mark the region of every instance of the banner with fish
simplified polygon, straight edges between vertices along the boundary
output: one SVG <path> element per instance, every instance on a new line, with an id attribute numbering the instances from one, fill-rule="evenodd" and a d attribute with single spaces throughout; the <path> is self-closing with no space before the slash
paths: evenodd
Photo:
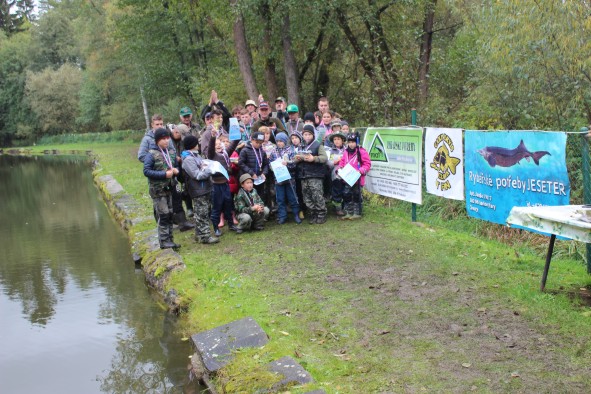
<path id="1" fill-rule="evenodd" d="M 422 143 L 423 129 L 419 127 L 393 127 L 391 128 L 367 128 L 363 141 L 363 146 L 369 153 L 372 163 L 372 168 L 366 177 L 365 186 L 367 190 L 373 193 L 402 200 L 422 204 Z"/>
<path id="2" fill-rule="evenodd" d="M 466 208 L 469 216 L 496 223 L 505 224 L 512 206 L 568 205 L 570 200 L 570 187 L 565 160 L 566 132 L 510 131 L 488 132 L 466 130 L 465 135 L 465 168 Z"/>
<path id="3" fill-rule="evenodd" d="M 442 128 L 426 128 L 425 141 L 425 174 L 427 192 L 432 194 L 451 199 L 460 200 L 464 200 L 464 177 L 462 129 Z"/>

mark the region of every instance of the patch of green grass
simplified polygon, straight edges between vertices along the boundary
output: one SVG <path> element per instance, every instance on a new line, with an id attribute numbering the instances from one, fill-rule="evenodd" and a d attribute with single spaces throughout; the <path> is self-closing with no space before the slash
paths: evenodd
<path id="1" fill-rule="evenodd" d="M 289 354 L 312 374 L 317 383 L 288 389 L 294 394 L 320 388 L 329 393 L 387 392 L 504 392 L 519 391 L 542 392 L 588 392 L 591 388 L 588 372 L 591 315 L 589 307 L 583 306 L 562 290 L 591 286 L 591 281 L 580 261 L 562 253 L 553 260 L 545 294 L 539 291 L 547 238 L 505 232 L 489 224 L 460 216 L 458 220 L 419 208 L 418 217 L 422 226 L 410 222 L 410 205 L 373 196 L 366 200 L 363 221 L 339 222 L 332 218 L 323 226 L 268 224 L 265 231 L 238 235 L 224 231 L 220 244 L 208 245 L 195 244 L 190 233 L 175 233 L 175 241 L 182 244 L 181 254 L 187 266 L 186 271 L 174 273 L 168 285 L 176 289 L 187 307 L 187 334 L 209 329 L 247 316 L 253 317 L 271 338 L 266 347 L 237 352 L 233 363 L 221 373 L 218 385 L 232 392 L 253 391 L 272 383 L 261 368 L 271 361 Z M 129 143 L 55 146 L 62 149 L 92 149 L 101 164 L 100 173 L 113 175 L 143 206 L 140 216 L 151 216 L 151 203 L 140 163 L 136 159 L 137 144 Z M 131 233 L 152 228 L 150 221 L 133 228 Z M 438 213 L 458 208 L 442 202 Z M 254 372 L 240 378 L 239 370 Z"/>

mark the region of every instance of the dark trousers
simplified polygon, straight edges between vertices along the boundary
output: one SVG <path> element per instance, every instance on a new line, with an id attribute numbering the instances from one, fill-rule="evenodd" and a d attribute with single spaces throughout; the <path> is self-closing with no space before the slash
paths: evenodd
<path id="1" fill-rule="evenodd" d="M 343 199 L 344 186 L 344 182 L 340 179 L 337 178 L 331 181 L 331 200 L 336 203 L 342 203 Z"/>
<path id="2" fill-rule="evenodd" d="M 232 196 L 230 190 L 229 184 L 227 182 L 222 184 L 218 184 L 214 183 L 212 189 L 212 203 L 211 220 L 214 227 L 216 230 L 220 220 L 221 214 L 224 213 L 225 219 L 232 223 L 232 217 L 233 203 Z"/>
<path id="3" fill-rule="evenodd" d="M 349 186 L 346 182 L 342 181 L 344 187 L 343 192 L 343 202 L 345 210 L 350 214 L 354 213 L 361 214 L 362 212 L 362 205 L 361 188 L 359 182 L 355 183 L 353 186 Z"/>
<path id="4" fill-rule="evenodd" d="M 299 206 L 295 188 L 295 185 L 288 181 L 283 184 L 275 184 L 275 195 L 278 209 L 277 220 L 283 220 L 287 219 L 287 203 L 288 203 L 294 216 L 298 216 L 300 208 Z"/>
<path id="5" fill-rule="evenodd" d="M 177 213 L 184 212 L 184 210 L 182 204 L 183 199 L 182 198 L 181 192 L 175 187 L 176 188 L 173 188 L 171 192 L 172 196 L 172 203 L 173 213 Z"/>

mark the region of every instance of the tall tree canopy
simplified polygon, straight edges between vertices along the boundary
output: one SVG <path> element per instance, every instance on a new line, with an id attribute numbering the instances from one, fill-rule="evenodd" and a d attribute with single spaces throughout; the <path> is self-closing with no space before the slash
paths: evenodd
<path id="1" fill-rule="evenodd" d="M 356 126 L 409 123 L 409 109 L 418 107 L 422 122 L 436 125 L 493 128 L 572 129 L 591 122 L 591 46 L 586 39 L 590 28 L 591 1 L 587 0 L 313 0 L 305 2 L 293 0 L 231 0 L 224 2 L 208 0 L 47 0 L 40 3 L 39 15 L 35 15 L 32 0 L 0 0 L 0 144 L 26 143 L 48 133 L 145 128 L 143 103 L 151 113 L 162 112 L 167 121 L 177 121 L 179 108 L 189 104 L 197 114 L 208 101 L 213 88 L 229 107 L 263 95 L 272 102 L 279 94 L 306 111 L 315 110 L 318 97 L 328 95 L 332 108 Z M 53 96 L 68 113 L 59 113 L 41 104 L 59 76 L 69 97 Z"/>

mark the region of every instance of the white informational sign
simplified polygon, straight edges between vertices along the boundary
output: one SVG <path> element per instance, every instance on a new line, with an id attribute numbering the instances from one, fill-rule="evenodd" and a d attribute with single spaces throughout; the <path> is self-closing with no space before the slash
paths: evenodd
<path id="1" fill-rule="evenodd" d="M 425 162 L 426 188 L 428 193 L 451 199 L 460 200 L 464 200 L 464 171 L 463 142 L 462 129 L 442 128 L 426 128 L 425 141 Z"/>
<path id="2" fill-rule="evenodd" d="M 229 175 L 227 171 L 219 162 L 212 160 L 203 160 L 206 166 L 210 168 L 212 173 L 213 174 L 217 173 L 221 173 L 223 175 L 228 179 L 229 179 Z"/>
<path id="3" fill-rule="evenodd" d="M 363 146 L 369 153 L 372 164 L 371 171 L 366 175 L 365 185 L 366 189 L 373 193 L 418 204 L 422 204 L 422 146 L 423 128 L 411 127 L 368 128 L 365 133 Z"/>
<path id="4" fill-rule="evenodd" d="M 229 133 L 229 140 L 233 141 L 236 140 L 241 140 L 242 138 L 239 123 L 237 118 L 230 118 L 229 121 L 230 128 Z"/>
<path id="5" fill-rule="evenodd" d="M 354 186 L 357 181 L 358 181 L 361 175 L 360 172 L 355 169 L 351 164 L 347 163 L 348 164 L 344 167 L 338 170 L 338 174 L 341 178 L 343 180 L 350 186 Z"/>
<path id="6" fill-rule="evenodd" d="M 270 165 L 275 175 L 276 181 L 280 183 L 291 179 L 291 176 L 288 169 L 286 165 L 283 164 L 283 160 L 280 158 L 270 163 Z"/>

